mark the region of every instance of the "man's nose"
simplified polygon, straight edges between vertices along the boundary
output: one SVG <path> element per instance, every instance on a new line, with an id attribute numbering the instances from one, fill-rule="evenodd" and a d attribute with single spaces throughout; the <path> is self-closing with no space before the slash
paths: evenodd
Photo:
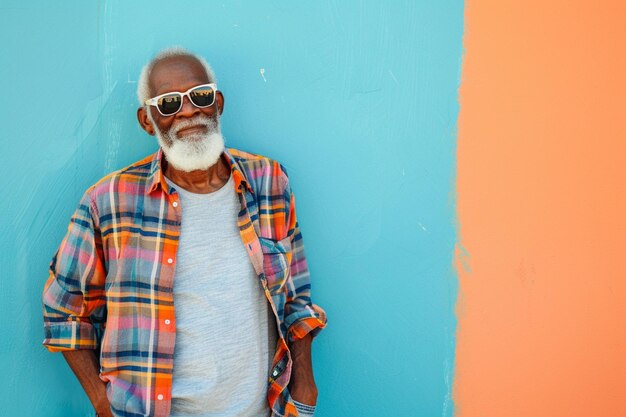
<path id="1" fill-rule="evenodd" d="M 200 109 L 193 104 L 188 96 L 184 96 L 182 99 L 181 109 L 179 111 L 176 115 L 176 117 L 191 117 L 200 112 Z"/>

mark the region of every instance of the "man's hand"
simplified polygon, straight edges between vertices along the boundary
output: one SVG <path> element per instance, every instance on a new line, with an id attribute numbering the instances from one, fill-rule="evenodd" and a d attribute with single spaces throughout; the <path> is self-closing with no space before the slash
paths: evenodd
<path id="1" fill-rule="evenodd" d="M 312 366 L 311 351 L 312 338 L 309 333 L 303 338 L 290 343 L 289 348 L 291 352 L 293 362 L 291 378 L 288 388 L 293 399 L 301 403 L 314 406 L 316 404 L 318 392 L 314 379 Z"/>
<path id="2" fill-rule="evenodd" d="M 78 350 L 74 351 L 67 351 L 63 352 L 64 357 L 72 370 L 81 384 L 99 417 L 113 417 L 106 394 L 106 383 L 99 378 L 100 366 L 98 358 L 94 350 Z"/>

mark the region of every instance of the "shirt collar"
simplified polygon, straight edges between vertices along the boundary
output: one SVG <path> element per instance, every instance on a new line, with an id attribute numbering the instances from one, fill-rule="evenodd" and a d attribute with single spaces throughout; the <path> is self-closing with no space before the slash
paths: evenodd
<path id="1" fill-rule="evenodd" d="M 231 154 L 228 148 L 224 148 L 224 155 L 226 160 L 229 165 L 233 179 L 235 183 L 235 189 L 239 191 L 245 187 L 250 193 L 254 193 L 254 192 L 247 179 L 244 172 L 241 168 L 236 160 Z"/>
<path id="2" fill-rule="evenodd" d="M 151 193 L 159 187 L 167 192 L 169 189 L 162 171 L 162 163 L 163 153 L 161 147 L 153 156 L 150 167 L 148 182 L 147 193 Z M 253 191 L 236 159 L 232 156 L 227 148 L 225 148 L 223 153 L 227 163 L 231 171 L 235 185 L 235 189 L 240 193 L 244 186 L 249 192 L 253 193 Z"/>

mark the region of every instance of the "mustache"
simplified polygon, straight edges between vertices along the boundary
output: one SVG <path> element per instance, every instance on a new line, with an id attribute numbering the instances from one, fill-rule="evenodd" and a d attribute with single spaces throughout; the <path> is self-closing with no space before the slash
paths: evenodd
<path id="1" fill-rule="evenodd" d="M 199 115 L 191 119 L 181 119 L 174 122 L 170 129 L 170 132 L 176 135 L 182 130 L 187 128 L 201 126 L 206 127 L 209 132 L 217 130 L 218 126 L 217 118 L 213 118 L 205 115 Z"/>

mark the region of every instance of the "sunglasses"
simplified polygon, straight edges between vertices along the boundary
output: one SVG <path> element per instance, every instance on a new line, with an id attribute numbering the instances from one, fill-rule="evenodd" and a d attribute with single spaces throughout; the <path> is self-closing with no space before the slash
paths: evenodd
<path id="1" fill-rule="evenodd" d="M 170 116 L 177 113 L 182 107 L 183 99 L 186 95 L 194 106 L 201 108 L 205 108 L 210 106 L 215 102 L 216 90 L 216 83 L 210 83 L 196 86 L 191 88 L 185 92 L 169 92 L 149 99 L 145 101 L 146 105 L 156 106 L 160 114 L 164 116 Z"/>

